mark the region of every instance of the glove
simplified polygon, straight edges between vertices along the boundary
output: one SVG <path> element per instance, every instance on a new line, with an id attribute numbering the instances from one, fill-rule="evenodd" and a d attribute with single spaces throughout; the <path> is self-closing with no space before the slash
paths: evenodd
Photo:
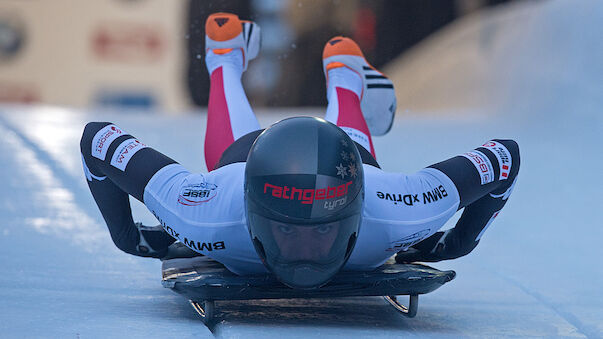
<path id="1" fill-rule="evenodd" d="M 160 258 L 166 255 L 169 245 L 173 243 L 176 240 L 167 234 L 160 225 L 156 226 L 146 226 L 139 222 L 136 222 L 135 225 L 139 233 L 139 242 L 136 248 L 139 256 Z"/>
<path id="2" fill-rule="evenodd" d="M 202 256 L 202 254 L 196 252 L 187 247 L 179 241 L 177 241 L 166 233 L 163 229 L 161 225 L 153 226 L 144 226 L 142 223 L 138 222 L 135 224 L 140 234 L 140 240 L 136 250 L 143 256 L 152 257 L 162 260 L 167 260 L 177 258 L 189 258 L 197 256 Z"/>
<path id="3" fill-rule="evenodd" d="M 395 258 L 396 262 L 400 263 L 423 262 L 435 262 L 457 258 L 470 252 L 477 244 L 477 242 L 467 251 L 467 246 L 462 246 L 457 233 L 454 228 L 441 232 L 437 232 L 429 237 L 411 247 L 406 251 L 402 251 L 398 252 Z"/>
<path id="4" fill-rule="evenodd" d="M 198 256 L 203 256 L 203 254 L 196 252 L 189 248 L 179 241 L 177 241 L 172 244 L 168 246 L 166 254 L 159 259 L 163 261 L 178 258 L 190 258 Z"/>

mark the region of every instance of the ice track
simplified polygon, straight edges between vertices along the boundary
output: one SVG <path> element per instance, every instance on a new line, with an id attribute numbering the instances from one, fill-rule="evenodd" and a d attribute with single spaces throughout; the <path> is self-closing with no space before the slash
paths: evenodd
<path id="1" fill-rule="evenodd" d="M 435 264 L 435 268 L 456 270 L 458 278 L 437 291 L 421 297 L 417 318 L 403 319 L 380 298 L 217 302 L 219 322 L 209 331 L 184 299 L 161 286 L 159 261 L 136 258 L 120 252 L 113 245 L 86 186 L 80 163 L 79 138 L 86 121 L 110 121 L 194 171 L 205 171 L 202 148 L 205 128 L 205 114 L 172 115 L 135 113 L 79 112 L 47 107 L 0 107 L 0 171 L 2 175 L 0 195 L 0 332 L 2 337 L 51 337 L 74 338 L 107 337 L 211 337 L 238 338 L 261 337 L 439 337 L 603 337 L 603 271 L 601 267 L 603 222 L 600 212 L 602 186 L 598 178 L 603 162 L 600 147 L 603 119 L 595 110 L 583 110 L 571 116 L 562 114 L 505 117 L 471 112 L 462 116 L 399 115 L 391 133 L 374 141 L 378 159 L 385 170 L 410 172 L 477 146 L 490 138 L 512 138 L 518 140 L 522 154 L 522 166 L 515 192 L 476 250 L 468 256 L 455 261 Z M 282 114 L 258 111 L 262 127 L 287 115 L 319 113 L 319 109 L 309 111 L 295 110 Z M 150 224 L 155 222 L 141 204 L 133 205 L 135 218 Z"/>

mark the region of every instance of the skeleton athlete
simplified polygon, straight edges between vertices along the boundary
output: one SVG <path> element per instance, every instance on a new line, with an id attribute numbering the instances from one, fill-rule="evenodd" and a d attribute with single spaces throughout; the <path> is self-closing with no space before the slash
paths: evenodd
<path id="1" fill-rule="evenodd" d="M 504 206 L 513 188 L 520 165 L 518 144 L 511 140 L 490 140 L 475 149 L 427 167 L 413 174 L 391 173 L 381 169 L 375 157 L 371 135 L 384 135 L 391 128 L 396 105 L 392 82 L 367 62 L 355 42 L 346 37 L 335 37 L 326 43 L 323 53 L 323 69 L 326 77 L 328 105 L 324 119 L 305 117 L 285 119 L 262 131 L 244 92 L 240 78 L 259 51 L 260 29 L 255 23 L 241 20 L 234 14 L 217 13 L 208 17 L 206 24 L 206 63 L 211 81 L 205 144 L 205 158 L 209 173 L 192 173 L 172 159 L 149 147 L 114 124 L 107 122 L 91 122 L 85 128 L 81 141 L 84 169 L 89 187 L 117 247 L 130 254 L 164 259 L 180 255 L 203 254 L 221 263 L 233 272 L 241 275 L 271 272 L 282 282 L 294 288 L 316 288 L 325 284 L 340 270 L 373 270 L 395 254 L 397 262 L 436 261 L 456 258 L 468 254 L 478 244 L 483 233 Z M 161 227 L 147 227 L 133 221 L 128 194 L 144 203 L 160 222 Z M 455 227 L 445 231 L 438 230 L 460 209 L 465 209 Z"/>

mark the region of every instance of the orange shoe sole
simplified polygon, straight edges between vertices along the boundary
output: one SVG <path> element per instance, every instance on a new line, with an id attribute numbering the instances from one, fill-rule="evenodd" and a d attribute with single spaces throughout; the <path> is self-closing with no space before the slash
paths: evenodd
<path id="1" fill-rule="evenodd" d="M 322 58 L 325 59 L 335 55 L 353 55 L 360 56 L 364 58 L 364 56 L 358 45 L 351 39 L 346 37 L 340 36 L 336 36 L 328 41 L 325 46 L 323 50 Z"/>
<path id="2" fill-rule="evenodd" d="M 228 13 L 214 13 L 207 18 L 205 27 L 205 31 L 209 38 L 215 41 L 227 41 L 236 37 L 242 32 L 242 27 L 241 22 L 237 15 Z"/>

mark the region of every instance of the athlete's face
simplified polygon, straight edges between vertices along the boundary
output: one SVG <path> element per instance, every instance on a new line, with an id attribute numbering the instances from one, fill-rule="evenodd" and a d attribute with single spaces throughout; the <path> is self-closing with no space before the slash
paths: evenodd
<path id="1" fill-rule="evenodd" d="M 283 258 L 292 261 L 317 261 L 327 258 L 339 231 L 339 223 L 336 222 L 314 226 L 300 226 L 290 225 L 272 221 L 271 226 L 273 235 L 278 245 Z"/>

